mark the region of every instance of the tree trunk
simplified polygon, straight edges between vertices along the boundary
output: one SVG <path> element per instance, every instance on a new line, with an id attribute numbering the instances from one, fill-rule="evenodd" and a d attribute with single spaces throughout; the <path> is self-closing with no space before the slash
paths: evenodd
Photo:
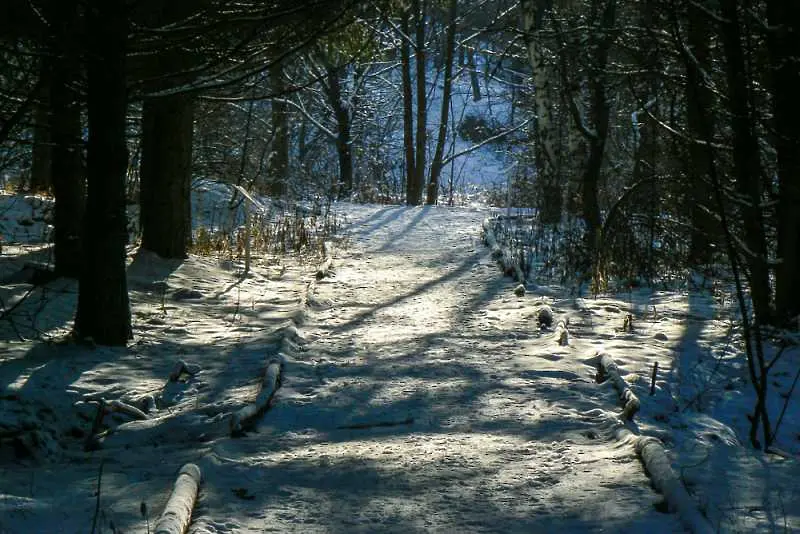
<path id="1" fill-rule="evenodd" d="M 91 338 L 97 343 L 107 345 L 125 345 L 132 336 L 131 317 L 126 278 L 126 251 L 127 235 L 125 185 L 127 154 L 125 138 L 126 128 L 127 94 L 125 73 L 126 45 L 128 30 L 125 0 L 90 0 L 87 10 L 87 53 L 89 133 L 88 150 L 88 194 L 83 239 L 84 255 L 79 287 L 78 306 L 75 322 L 75 333 L 80 338 Z"/>
<path id="2" fill-rule="evenodd" d="M 410 18 L 409 11 L 404 11 L 401 21 L 401 30 L 403 34 L 401 38 L 401 64 L 403 99 L 403 126 L 406 181 L 406 202 L 410 205 L 417 205 L 419 201 L 420 190 L 417 184 L 417 177 L 414 138 L 414 132 L 413 93 L 411 77 L 411 61 L 410 46 Z"/>
<path id="3" fill-rule="evenodd" d="M 472 97 L 474 102 L 480 101 L 482 97 L 480 87 L 479 79 L 476 66 L 475 57 L 475 51 L 470 48 L 467 52 L 467 62 L 472 92 Z"/>
<path id="4" fill-rule="evenodd" d="M 350 113 L 346 103 L 342 100 L 340 74 L 341 68 L 330 66 L 326 69 L 328 81 L 327 87 L 329 100 L 334 111 L 337 127 L 336 145 L 339 164 L 339 182 L 335 188 L 337 198 L 342 199 L 348 198 L 353 189 L 353 160 L 351 146 L 351 122 Z"/>
<path id="5" fill-rule="evenodd" d="M 758 142 L 753 126 L 752 105 L 741 37 L 741 32 L 736 0 L 724 0 L 719 3 L 725 20 L 721 25 L 721 35 L 724 53 L 726 57 L 726 73 L 729 89 L 729 105 L 732 113 L 733 157 L 737 189 L 743 200 L 740 204 L 744 230 L 744 242 L 747 250 L 742 252 L 749 270 L 750 292 L 757 323 L 762 325 L 771 322 L 771 299 L 767 261 L 767 247 L 761 205 L 763 198 L 762 174 Z"/>
<path id="6" fill-rule="evenodd" d="M 272 151 L 270 155 L 267 188 L 267 194 L 274 197 L 280 197 L 287 193 L 289 158 L 289 137 L 288 108 L 286 104 L 274 99 L 271 103 L 272 115 L 272 123 L 274 134 Z M 280 96 L 285 90 L 282 76 L 283 72 L 281 64 L 275 64 L 270 69 L 271 81 L 274 93 Z"/>
<path id="7" fill-rule="evenodd" d="M 589 72 L 590 109 L 589 114 L 593 124 L 593 129 L 588 136 L 589 146 L 589 155 L 582 182 L 582 209 L 586 230 L 585 239 L 588 259 L 591 267 L 595 267 L 597 251 L 602 223 L 598 200 L 598 192 L 602 169 L 610 115 L 609 107 L 606 97 L 605 85 L 606 81 L 605 71 L 608 61 L 608 53 L 611 43 L 610 30 L 614 27 L 616 7 L 616 0 L 609 0 L 602 12 L 601 29 L 589 39 L 593 42 L 590 49 L 594 51 Z M 597 4 L 601 4 L 600 0 L 596 0 Z"/>
<path id="8" fill-rule="evenodd" d="M 50 191 L 52 185 L 51 178 L 52 149 L 49 95 L 48 91 L 51 84 L 51 72 L 55 65 L 55 59 L 49 54 L 40 59 L 38 93 L 34 107 L 33 148 L 32 153 L 30 191 L 34 193 L 45 193 Z"/>
<path id="9" fill-rule="evenodd" d="M 561 220 L 562 204 L 562 190 L 565 186 L 561 182 L 557 162 L 557 156 L 560 138 L 558 121 L 555 120 L 558 98 L 553 84 L 557 77 L 554 66 L 547 63 L 544 47 L 540 33 L 544 26 L 545 19 L 550 13 L 553 2 L 546 0 L 521 0 L 523 38 L 524 38 L 532 71 L 534 90 L 534 104 L 536 119 L 534 126 L 534 143 L 536 173 L 535 186 L 541 193 L 539 201 L 540 216 L 544 224 L 556 224 Z"/>
<path id="10" fill-rule="evenodd" d="M 800 99 L 800 71 L 797 64 L 800 59 L 800 5 L 797 1 L 769 0 L 767 5 L 770 30 L 767 43 L 771 58 L 774 115 L 775 119 L 779 198 L 778 203 L 778 235 L 777 254 L 780 261 L 776 270 L 776 319 L 787 320 L 800 315 L 800 149 Z"/>
<path id="11" fill-rule="evenodd" d="M 434 156 L 431 165 L 430 180 L 428 186 L 426 204 L 436 204 L 438 199 L 440 177 L 445 144 L 448 129 L 449 109 L 451 104 L 453 63 L 454 57 L 456 34 L 457 0 L 450 0 L 448 19 L 449 23 L 446 33 L 446 41 L 444 53 L 444 68 L 443 89 L 439 128 Z"/>
<path id="12" fill-rule="evenodd" d="M 76 18 L 76 3 L 71 0 L 61 0 L 54 5 L 50 52 L 55 59 L 50 79 L 49 97 L 51 122 L 52 159 L 51 164 L 51 180 L 55 197 L 54 222 L 54 255 L 55 273 L 59 276 L 79 278 L 81 270 L 81 237 L 85 205 L 85 186 L 82 168 L 83 143 L 81 137 L 81 97 L 75 87 L 80 73 L 77 49 L 70 36 L 71 28 Z"/>
<path id="13" fill-rule="evenodd" d="M 142 110 L 142 151 L 140 173 L 140 219 L 142 235 L 142 248 L 155 253 L 163 258 L 185 258 L 191 243 L 191 206 L 190 197 L 194 102 L 191 96 L 179 95 L 145 99 Z"/>
<path id="14" fill-rule="evenodd" d="M 427 95 L 426 72 L 426 47 L 425 38 L 426 0 L 412 0 L 412 8 L 415 14 L 415 30 L 416 102 L 416 137 L 415 141 L 416 159 L 415 163 L 416 177 L 416 191 L 412 204 L 417 205 L 422 201 L 421 197 L 425 182 L 427 135 Z"/>
<path id="15" fill-rule="evenodd" d="M 709 145 L 713 137 L 714 121 L 712 114 L 714 97 L 703 76 L 703 70 L 707 70 L 710 65 L 709 43 L 711 38 L 704 16 L 699 8 L 690 4 L 688 8 L 688 44 L 693 57 L 683 54 L 687 77 L 685 89 L 687 114 L 687 124 L 692 136 L 688 146 L 689 158 L 688 172 L 689 186 L 687 198 L 689 203 L 691 225 L 689 259 L 692 265 L 709 264 L 712 260 L 712 244 L 718 241 L 720 234 L 719 226 L 712 215 L 713 211 L 709 200 L 714 197 L 709 180 L 711 168 L 715 163 Z"/>

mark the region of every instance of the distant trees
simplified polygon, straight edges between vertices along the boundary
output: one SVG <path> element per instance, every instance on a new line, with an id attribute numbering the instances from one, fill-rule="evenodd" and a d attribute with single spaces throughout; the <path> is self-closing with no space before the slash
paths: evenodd
<path id="1" fill-rule="evenodd" d="M 532 72 L 536 188 L 541 221 L 556 224 L 577 217 L 584 246 L 578 268 L 600 285 L 609 276 L 639 276 L 665 269 L 643 264 L 671 260 L 674 266 L 716 262 L 723 247 L 719 210 L 728 210 L 737 251 L 746 267 L 755 314 L 761 324 L 796 316 L 800 313 L 796 275 L 799 225 L 798 207 L 797 103 L 786 95 L 795 93 L 800 76 L 793 67 L 799 55 L 796 34 L 800 9 L 789 3 L 763 0 L 752 4 L 758 7 L 747 11 L 740 0 L 722 0 L 716 8 L 704 8 L 685 0 L 650 0 L 632 5 L 610 0 L 576 0 L 555 3 L 544 0 L 523 0 L 521 7 L 523 37 Z M 714 188 L 721 188 L 723 204 L 714 203 Z M 719 185 L 712 184 L 712 172 L 720 175 Z"/>
<path id="2" fill-rule="evenodd" d="M 800 186 L 800 106 L 795 95 L 800 87 L 800 5 L 795 2 L 724 0 L 706 5 L 688 0 L 649 0 L 632 4 L 613 0 L 521 1 L 523 35 L 532 72 L 534 126 L 535 193 L 540 221 L 572 234 L 583 244 L 579 256 L 565 259 L 565 270 L 591 280 L 598 291 L 612 278 L 633 282 L 690 268 L 715 269 L 721 263 L 731 266 L 738 281 L 751 380 L 760 398 L 752 416 L 751 443 L 767 447 L 774 438 L 765 406 L 769 367 L 761 346 L 766 324 L 782 325 L 800 315 L 798 271 Z"/>

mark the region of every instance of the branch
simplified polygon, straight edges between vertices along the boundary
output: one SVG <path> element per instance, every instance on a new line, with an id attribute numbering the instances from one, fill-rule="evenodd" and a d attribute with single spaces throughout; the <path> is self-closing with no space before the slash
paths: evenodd
<path id="1" fill-rule="evenodd" d="M 309 113 L 305 108 L 305 107 L 289 99 L 274 99 L 275 102 L 284 103 L 290 105 L 299 111 L 321 131 L 332 140 L 335 141 L 338 139 L 338 135 L 334 132 L 325 126 Z"/>
<path id="2" fill-rule="evenodd" d="M 483 141 L 464 150 L 447 157 L 443 159 L 442 166 L 445 166 L 457 158 L 475 151 L 488 144 L 506 136 L 525 127 L 531 120 L 530 118 L 519 125 L 488 138 Z"/>

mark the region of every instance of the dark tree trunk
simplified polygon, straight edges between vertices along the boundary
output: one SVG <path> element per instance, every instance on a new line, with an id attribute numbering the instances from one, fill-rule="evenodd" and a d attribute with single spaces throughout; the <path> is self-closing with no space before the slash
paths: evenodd
<path id="1" fill-rule="evenodd" d="M 467 51 L 467 63 L 470 79 L 472 91 L 472 97 L 474 102 L 480 101 L 482 97 L 478 75 L 474 56 L 475 52 L 471 49 Z"/>
<path id="2" fill-rule="evenodd" d="M 401 20 L 402 41 L 401 48 L 401 58 L 403 101 L 403 125 L 406 180 L 406 201 L 410 206 L 419 204 L 420 187 L 417 183 L 417 178 L 414 137 L 413 91 L 411 77 L 411 59 L 409 37 L 410 33 L 409 12 L 405 11 Z"/>
<path id="3" fill-rule="evenodd" d="M 771 320 L 771 299 L 767 261 L 767 249 L 761 204 L 763 199 L 762 173 L 758 142 L 753 126 L 752 107 L 741 37 L 739 18 L 736 0 L 723 0 L 720 4 L 725 21 L 721 25 L 721 35 L 724 53 L 726 57 L 726 73 L 729 89 L 729 104 L 732 115 L 733 157 L 737 189 L 743 200 L 740 204 L 744 230 L 744 242 L 747 249 L 742 252 L 748 267 L 751 296 L 757 324 L 768 324 Z"/>
<path id="4" fill-rule="evenodd" d="M 714 120 L 712 115 L 714 97 L 703 76 L 701 69 L 708 69 L 710 65 L 709 43 L 711 37 L 705 17 L 699 8 L 690 4 L 688 8 L 688 45 L 693 55 L 683 54 L 687 77 L 685 89 L 686 93 L 687 124 L 692 136 L 688 149 L 689 155 L 688 175 L 689 179 L 689 189 L 687 197 L 689 204 L 691 225 L 689 259 L 691 265 L 703 265 L 712 261 L 713 244 L 719 241 L 720 231 L 719 226 L 712 214 L 712 206 L 713 192 L 709 181 L 714 159 L 708 144 L 713 139 Z"/>
<path id="5" fill-rule="evenodd" d="M 602 13 L 602 30 L 596 30 L 599 34 L 594 36 L 592 66 L 589 70 L 590 114 L 594 129 L 588 137 L 589 144 L 589 155 L 582 182 L 582 204 L 583 218 L 586 224 L 586 233 L 585 237 L 588 259 L 594 268 L 602 223 L 598 199 L 598 193 L 604 157 L 610 114 L 605 88 L 606 80 L 605 71 L 608 61 L 608 53 L 611 43 L 610 31 L 615 23 L 616 0 L 609 0 Z"/>
<path id="6" fill-rule="evenodd" d="M 194 101 L 189 95 L 170 96 L 145 99 L 142 110 L 142 149 L 140 173 L 140 218 L 142 234 L 142 248 L 151 251 L 164 258 L 185 258 L 191 243 L 191 208 L 190 197 Z"/>
<path id="7" fill-rule="evenodd" d="M 800 5 L 797 1 L 770 0 L 767 5 L 770 31 L 768 41 L 772 67 L 773 102 L 775 119 L 779 198 L 778 205 L 778 238 L 777 253 L 780 261 L 776 270 L 776 318 L 786 320 L 800 315 L 800 71 Z"/>
<path id="8" fill-rule="evenodd" d="M 60 0 L 53 11 L 53 20 L 50 52 L 55 59 L 50 79 L 49 97 L 51 122 L 52 158 L 51 167 L 53 190 L 55 196 L 54 225 L 54 261 L 56 275 L 75 278 L 80 276 L 82 255 L 81 240 L 85 203 L 85 184 L 82 170 L 81 97 L 75 86 L 79 75 L 78 52 L 69 35 L 76 17 L 76 3 L 71 0 Z"/>
<path id="9" fill-rule="evenodd" d="M 77 314 L 75 320 L 75 333 L 80 338 L 91 338 L 98 344 L 124 346 L 132 336 L 130 307 L 126 279 L 126 250 L 127 236 L 125 186 L 127 155 L 125 138 L 127 105 L 125 65 L 128 24 L 124 0 L 90 0 L 87 10 L 87 59 L 89 132 L 88 151 L 88 191 L 83 244 L 84 255 L 80 279 Z"/>
<path id="10" fill-rule="evenodd" d="M 341 199 L 348 198 L 353 188 L 353 160 L 351 146 L 351 118 L 347 104 L 342 100 L 340 76 L 340 69 L 333 66 L 327 66 L 326 71 L 328 82 L 327 86 L 328 98 L 333 109 L 337 127 L 336 145 L 339 164 L 339 182 L 335 189 L 337 198 Z"/>
<path id="11" fill-rule="evenodd" d="M 272 150 L 269 160 L 267 194 L 274 197 L 280 197 L 287 193 L 289 158 L 289 136 L 288 109 L 286 104 L 274 99 L 271 103 L 272 115 L 272 124 L 274 133 Z M 282 75 L 282 67 L 278 63 L 270 68 L 271 83 L 275 94 L 280 95 L 285 91 Z"/>
<path id="12" fill-rule="evenodd" d="M 440 177 L 444 152 L 444 147 L 448 130 L 449 110 L 451 104 L 453 64 L 455 47 L 456 33 L 457 0 L 450 0 L 444 57 L 444 72 L 442 101 L 439 127 L 436 147 L 431 165 L 430 180 L 428 186 L 426 204 L 436 204 L 438 199 Z"/>
<path id="13" fill-rule="evenodd" d="M 34 193 L 40 193 L 49 192 L 52 186 L 51 179 L 52 148 L 50 116 L 49 89 L 52 82 L 51 73 L 55 65 L 55 59 L 48 54 L 40 59 L 39 76 L 38 93 L 34 107 L 33 149 L 32 153 L 30 191 Z"/>
<path id="14" fill-rule="evenodd" d="M 416 38 L 415 36 L 416 92 L 416 137 L 415 141 L 416 159 L 415 163 L 416 177 L 416 192 L 412 204 L 416 205 L 420 204 L 425 181 L 427 136 L 427 99 L 426 66 L 425 21 L 426 0 L 412 0 L 412 6 L 415 16 Z"/>

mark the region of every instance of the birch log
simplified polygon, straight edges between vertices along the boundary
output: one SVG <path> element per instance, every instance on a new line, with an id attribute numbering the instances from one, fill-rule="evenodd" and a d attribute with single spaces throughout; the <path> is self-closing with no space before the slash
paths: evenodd
<path id="1" fill-rule="evenodd" d="M 155 525 L 154 534 L 185 534 L 191 519 L 191 515 L 197 498 L 202 477 L 200 470 L 195 464 L 188 463 L 182 466 L 164 510 Z"/>
<path id="2" fill-rule="evenodd" d="M 601 377 L 606 377 L 611 380 L 614 387 L 617 391 L 620 399 L 623 405 L 622 418 L 626 420 L 632 420 L 634 416 L 638 411 L 640 406 L 640 401 L 620 375 L 618 367 L 612 358 L 607 353 L 600 352 L 597 356 L 599 357 L 598 370 Z"/>
<path id="3" fill-rule="evenodd" d="M 632 443 L 636 452 L 647 471 L 655 489 L 663 495 L 670 510 L 676 514 L 683 525 L 693 534 L 713 534 L 715 530 L 706 517 L 701 514 L 696 504 L 673 469 L 662 443 L 656 438 L 648 436 L 638 436 L 620 424 L 615 434 L 618 440 Z"/>
<path id="4" fill-rule="evenodd" d="M 253 420 L 265 412 L 269 406 L 280 384 L 281 367 L 281 362 L 277 360 L 272 360 L 268 365 L 258 394 L 254 403 L 248 405 L 236 412 L 231 419 L 230 426 L 231 434 L 235 435 L 241 433 L 244 428 L 252 424 Z"/>

